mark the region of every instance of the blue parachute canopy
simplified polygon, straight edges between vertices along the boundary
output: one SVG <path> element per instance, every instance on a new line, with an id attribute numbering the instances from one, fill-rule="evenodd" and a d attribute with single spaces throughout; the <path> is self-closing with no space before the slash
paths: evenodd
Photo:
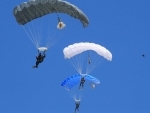
<path id="1" fill-rule="evenodd" d="M 90 75 L 86 75 L 85 78 L 86 81 L 92 85 L 99 84 L 100 84 L 100 81 L 96 78 Z"/>
<path id="2" fill-rule="evenodd" d="M 79 84 L 82 77 L 84 77 L 85 81 L 86 83 L 86 80 L 89 84 L 93 85 L 98 84 L 100 84 L 100 81 L 96 78 L 90 75 L 85 75 L 85 76 L 78 74 L 74 75 L 73 75 L 62 82 L 61 86 L 62 86 L 68 90 L 71 90 L 75 85 Z"/>
<path id="3" fill-rule="evenodd" d="M 62 86 L 68 90 L 70 90 L 76 85 L 79 83 L 80 83 L 81 77 L 81 75 L 79 74 L 75 74 L 77 75 L 73 75 L 62 82 L 61 86 Z"/>

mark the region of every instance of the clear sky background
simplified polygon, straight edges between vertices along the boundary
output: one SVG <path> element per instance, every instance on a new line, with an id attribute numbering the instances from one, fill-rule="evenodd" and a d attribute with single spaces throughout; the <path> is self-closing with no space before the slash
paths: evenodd
<path id="1" fill-rule="evenodd" d="M 113 54 L 113 58 L 112 62 L 105 61 L 101 64 L 92 72 L 90 74 L 98 78 L 102 83 L 93 89 L 86 87 L 80 107 L 80 113 L 150 113 L 150 0 L 89 0 L 67 0 L 77 6 L 88 16 L 90 23 L 87 28 L 83 28 L 79 20 L 73 18 L 66 15 L 62 16 L 62 20 L 66 23 L 68 27 L 64 33 L 64 37 L 61 38 L 58 43 L 47 51 L 47 56 L 43 63 L 39 65 L 39 69 L 33 69 L 32 67 L 35 63 L 35 56 L 38 54 L 36 49 L 20 25 L 16 21 L 12 13 L 15 6 L 21 4 L 25 0 L 2 0 L 0 7 L 0 46 L 1 50 L 0 59 L 0 113 L 74 113 L 75 106 L 74 101 L 60 85 L 63 80 L 72 75 L 77 73 L 73 67 L 68 61 L 64 59 L 63 52 L 63 48 L 74 43 L 84 41 L 92 42 L 100 44 L 107 48 Z M 70 30 L 69 24 L 71 25 L 74 30 Z M 145 58 L 141 56 L 145 53 Z M 56 25 L 53 22 L 52 25 Z"/>

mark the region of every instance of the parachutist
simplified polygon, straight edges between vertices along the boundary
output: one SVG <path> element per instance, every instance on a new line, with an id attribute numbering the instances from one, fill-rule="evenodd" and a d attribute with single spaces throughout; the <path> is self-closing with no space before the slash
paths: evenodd
<path id="1" fill-rule="evenodd" d="M 39 49 L 38 52 L 38 56 L 36 56 L 36 65 L 32 67 L 34 68 L 38 68 L 39 63 L 42 63 L 44 59 L 46 56 L 45 54 L 46 50 L 44 50 L 43 55 L 40 53 L 39 54 Z"/>
<path id="2" fill-rule="evenodd" d="M 146 57 L 144 56 L 146 55 L 142 54 L 143 57 Z"/>
<path id="3" fill-rule="evenodd" d="M 58 23 L 57 27 L 58 29 L 62 29 L 66 26 L 61 20 L 57 14 L 58 19 Z"/>
<path id="4" fill-rule="evenodd" d="M 83 77 L 80 82 L 79 90 L 82 86 L 82 90 L 83 89 L 85 80 L 84 77 Z"/>
<path id="5" fill-rule="evenodd" d="M 80 101 L 76 101 L 75 104 L 76 105 L 75 109 L 75 113 L 79 112 L 79 109 Z"/>

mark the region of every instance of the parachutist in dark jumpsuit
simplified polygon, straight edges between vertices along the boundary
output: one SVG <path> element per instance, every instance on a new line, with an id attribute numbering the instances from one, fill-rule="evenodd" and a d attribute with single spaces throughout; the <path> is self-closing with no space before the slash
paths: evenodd
<path id="1" fill-rule="evenodd" d="M 84 77 L 82 77 L 80 83 L 79 89 L 82 87 L 83 90 L 85 80 Z"/>
<path id="2" fill-rule="evenodd" d="M 76 107 L 75 108 L 75 113 L 77 113 L 77 110 L 79 113 L 79 109 L 80 101 L 79 101 L 75 103 Z"/>
<path id="3" fill-rule="evenodd" d="M 146 57 L 144 56 L 146 55 L 142 54 L 143 57 Z"/>
<path id="4" fill-rule="evenodd" d="M 36 56 L 36 65 L 32 67 L 34 68 L 38 68 L 39 63 L 42 63 L 45 57 L 46 57 L 45 53 L 46 51 L 43 52 L 43 56 L 40 52 L 39 54 L 39 50 L 38 49 L 38 54 L 40 55 Z"/>

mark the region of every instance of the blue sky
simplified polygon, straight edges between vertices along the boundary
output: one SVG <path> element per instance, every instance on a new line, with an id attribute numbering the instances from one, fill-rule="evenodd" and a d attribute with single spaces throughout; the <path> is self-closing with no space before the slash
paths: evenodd
<path id="1" fill-rule="evenodd" d="M 67 26 L 72 25 L 70 28 L 68 27 L 58 44 L 54 46 L 47 51 L 47 56 L 44 62 L 40 64 L 38 69 L 33 69 L 32 67 L 35 63 L 35 57 L 37 54 L 37 50 L 29 39 L 20 25 L 18 25 L 12 13 L 15 6 L 26 1 L 20 0 L 16 0 L 14 1 L 2 1 L 0 9 L 1 10 L 0 29 L 1 30 L 0 35 L 1 60 L 0 67 L 0 113 L 67 113 L 73 113 L 75 105 L 73 100 L 64 89 L 60 85 L 63 80 L 72 75 L 77 73 L 70 63 L 64 59 L 63 52 L 63 48 L 76 42 L 87 41 L 97 43 L 102 45 L 112 52 L 113 58 L 112 62 L 105 61 L 92 72 L 90 74 L 100 79 L 101 83 L 93 90 L 85 86 L 85 92 L 80 107 L 80 113 L 149 113 L 150 111 L 150 57 L 150 16 L 149 14 L 150 10 L 150 0 L 96 0 L 92 1 L 84 0 L 68 0 L 77 6 L 88 16 L 90 23 L 87 28 L 82 28 L 82 27 L 79 21 L 66 15 L 62 15 L 62 19 L 67 23 Z M 144 59 L 141 54 L 146 54 Z M 77 30 L 69 30 L 72 28 Z"/>

